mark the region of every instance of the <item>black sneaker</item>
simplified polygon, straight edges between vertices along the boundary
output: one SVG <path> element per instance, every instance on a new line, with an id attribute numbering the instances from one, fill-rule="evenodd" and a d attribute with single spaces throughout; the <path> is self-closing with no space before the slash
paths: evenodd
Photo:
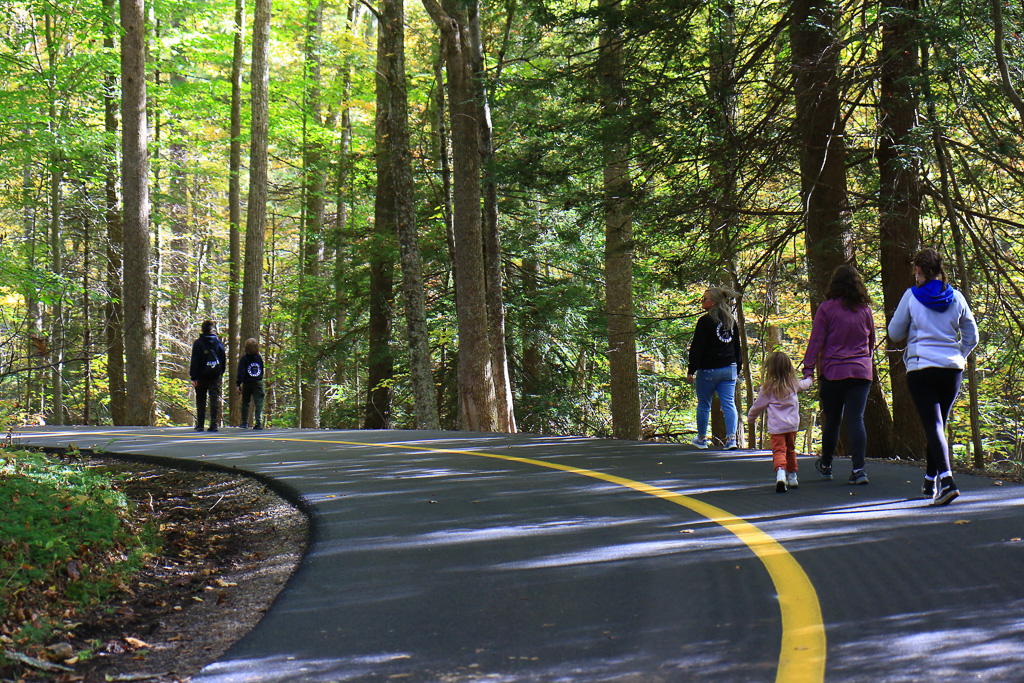
<path id="1" fill-rule="evenodd" d="M 238 425 L 238 428 L 243 429 L 249 428 L 246 422 L 243 422 Z"/>
<path id="2" fill-rule="evenodd" d="M 253 428 L 255 430 L 262 430 L 263 428 L 263 426 L 259 424 L 255 424 Z"/>
<path id="3" fill-rule="evenodd" d="M 863 469 L 851 472 L 851 474 L 848 483 L 851 485 L 865 485 L 869 483 L 868 476 L 867 478 L 866 474 Z"/>
<path id="4" fill-rule="evenodd" d="M 218 428 L 215 426 L 211 426 L 206 430 L 209 432 L 218 432 Z"/>
<path id="5" fill-rule="evenodd" d="M 937 506 L 946 505 L 959 496 L 959 491 L 951 476 L 944 478 L 940 481 L 932 504 Z"/>
<path id="6" fill-rule="evenodd" d="M 934 498 L 935 485 L 935 481 L 932 479 L 925 478 L 921 491 L 923 496 L 927 498 Z"/>
<path id="7" fill-rule="evenodd" d="M 194 429 L 194 431 L 198 432 L 202 432 L 204 431 L 204 427 L 201 425 L 197 425 Z"/>
<path id="8" fill-rule="evenodd" d="M 821 476 L 822 480 L 829 481 L 833 480 L 832 467 L 824 465 L 821 456 L 815 458 L 814 464 L 815 468 Z"/>

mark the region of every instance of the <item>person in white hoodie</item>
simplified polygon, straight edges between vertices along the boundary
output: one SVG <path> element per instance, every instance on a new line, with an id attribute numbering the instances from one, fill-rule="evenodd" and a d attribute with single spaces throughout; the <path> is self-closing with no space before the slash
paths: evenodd
<path id="1" fill-rule="evenodd" d="M 978 344 L 978 329 L 974 316 L 961 292 L 948 285 L 940 254 L 935 249 L 925 248 L 914 257 L 914 265 L 918 284 L 905 292 L 888 326 L 888 333 L 894 341 L 907 340 L 905 358 L 907 383 L 916 406 L 927 438 L 927 467 L 922 493 L 932 498 L 933 505 L 946 505 L 958 496 L 959 492 L 952 475 L 945 429 L 949 415 L 958 395 L 966 359 Z"/>
<path id="2" fill-rule="evenodd" d="M 814 378 L 798 379 L 793 364 L 787 355 L 779 350 L 768 355 L 765 361 L 763 381 L 758 394 L 749 411 L 747 420 L 752 426 L 755 418 L 767 410 L 767 427 L 770 434 L 774 468 L 776 473 L 775 482 L 777 492 L 782 493 L 799 486 L 797 473 L 798 469 L 795 446 L 796 434 L 800 425 L 799 403 L 797 393 L 811 387 Z"/>

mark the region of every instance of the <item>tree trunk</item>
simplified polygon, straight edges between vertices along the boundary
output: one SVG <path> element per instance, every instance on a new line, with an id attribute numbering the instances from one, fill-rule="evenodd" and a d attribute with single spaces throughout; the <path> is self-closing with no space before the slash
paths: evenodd
<path id="1" fill-rule="evenodd" d="M 394 59 L 394 46 L 387 36 L 394 26 L 387 26 L 388 18 L 382 15 L 378 26 L 377 59 L 375 72 L 376 82 L 375 156 L 377 180 L 374 214 L 374 236 L 370 258 L 370 290 L 368 336 L 368 382 L 364 429 L 385 429 L 391 427 L 392 380 L 394 369 L 394 360 L 390 349 L 393 318 L 393 251 L 396 229 L 396 193 L 394 171 L 391 155 L 393 126 L 388 78 L 389 62 Z"/>
<path id="2" fill-rule="evenodd" d="M 104 114 L 105 130 L 112 141 L 106 151 L 106 156 L 110 160 L 105 169 L 106 272 L 105 285 L 107 296 L 104 325 L 106 347 L 108 388 L 110 400 L 110 414 L 113 425 L 117 426 L 125 424 L 127 411 L 124 380 L 124 348 L 122 332 L 123 317 L 121 277 L 122 260 L 121 255 L 122 230 L 117 191 L 118 175 L 114 138 L 118 129 L 116 96 L 117 74 L 109 71 L 104 78 Z M 114 0 L 103 0 L 104 32 L 104 48 L 112 52 L 115 47 L 116 16 Z"/>
<path id="3" fill-rule="evenodd" d="M 605 23 L 599 41 L 599 73 L 604 130 L 602 135 L 605 236 L 605 278 L 608 350 L 613 437 L 620 439 L 639 439 L 641 427 L 632 275 L 634 242 L 632 232 L 633 190 L 629 167 L 631 146 L 628 136 L 628 103 L 623 81 L 622 32 L 619 24 L 622 9 L 620 0 L 600 0 L 600 6 L 606 14 Z"/>
<path id="4" fill-rule="evenodd" d="M 237 364 L 242 348 L 239 325 L 241 278 L 241 193 L 240 189 L 241 153 L 242 78 L 244 58 L 245 0 L 235 0 L 234 35 L 231 79 L 232 87 L 230 128 L 229 171 L 229 261 L 228 324 L 228 397 L 225 424 L 235 425 L 239 423 L 240 400 L 239 392 L 232 388 L 237 374 Z"/>
<path id="5" fill-rule="evenodd" d="M 148 154 L 146 113 L 145 20 L 143 0 L 120 0 L 120 15 L 123 34 L 121 52 L 122 120 L 122 151 L 124 279 L 124 324 L 126 393 L 130 398 L 127 405 L 126 423 L 130 425 L 147 426 L 153 424 L 155 405 L 155 353 L 150 306 L 150 269 Z"/>
<path id="6" fill-rule="evenodd" d="M 407 83 L 405 69 L 404 40 L 404 0 L 381 0 L 382 16 L 379 35 L 389 57 L 382 66 L 385 77 L 390 120 L 389 153 L 395 193 L 395 214 L 403 281 L 402 287 L 405 310 L 410 367 L 416 424 L 418 429 L 439 429 L 434 381 L 431 365 L 430 341 L 426 313 L 425 291 L 415 217 L 413 181 L 408 120 Z"/>
<path id="7" fill-rule="evenodd" d="M 478 3 L 470 4 L 469 24 L 469 37 L 471 41 L 478 119 L 480 126 L 480 147 L 483 197 L 482 226 L 484 242 L 490 349 L 496 401 L 497 431 L 512 433 L 516 432 L 512 387 L 509 375 L 507 354 L 503 289 L 502 254 L 498 215 L 497 186 L 491 167 L 494 159 L 493 129 L 487 91 L 483 44 Z"/>
<path id="8" fill-rule="evenodd" d="M 847 194 L 844 131 L 840 108 L 840 88 L 838 71 L 840 44 L 835 32 L 838 11 L 832 0 L 794 0 L 791 21 L 791 47 L 795 80 L 796 116 L 801 183 L 801 193 L 806 235 L 805 239 L 812 314 L 825 297 L 834 267 L 852 261 L 853 256 L 848 222 L 849 210 Z"/>
<path id="9" fill-rule="evenodd" d="M 880 218 L 880 263 L 885 321 L 891 319 L 906 289 L 914 284 L 912 259 L 920 247 L 920 213 L 921 191 L 917 165 L 912 161 L 915 156 L 902 151 L 913 144 L 913 133 L 918 117 L 918 103 L 911 79 L 918 75 L 917 60 L 916 0 L 886 0 L 883 15 L 880 90 L 880 137 L 877 155 L 879 172 Z M 924 433 L 906 381 L 906 368 L 900 346 L 886 336 L 886 355 L 888 362 L 892 400 L 892 431 L 893 451 L 882 455 L 918 459 L 924 456 Z"/>
<path id="10" fill-rule="evenodd" d="M 324 257 L 323 231 L 326 183 L 325 155 L 320 138 L 323 121 L 321 110 L 321 92 L 322 60 L 320 54 L 320 45 L 322 30 L 323 0 L 310 4 L 307 20 L 307 34 L 306 57 L 308 86 L 305 116 L 315 130 L 312 138 L 307 134 L 304 143 L 303 163 L 304 239 L 302 270 L 302 281 L 313 286 L 300 287 L 299 297 L 307 297 L 318 289 L 315 285 L 320 275 L 320 265 Z M 304 428 L 318 428 L 320 409 L 320 377 L 319 346 L 322 340 L 322 322 L 319 303 L 311 299 L 309 305 L 301 304 L 299 308 L 301 348 L 299 360 L 300 389 L 301 397 L 300 426 Z"/>
<path id="11" fill-rule="evenodd" d="M 272 0 L 255 0 L 251 70 L 251 134 L 249 170 L 250 180 L 248 195 L 241 325 L 241 337 L 260 339 L 260 330 L 266 220 L 266 205 L 268 193 L 269 78 L 269 52 Z"/>
<path id="12" fill-rule="evenodd" d="M 50 424 L 65 425 L 65 411 L 63 395 L 63 368 L 65 352 L 63 297 L 56 297 L 51 308 L 50 358 L 52 414 L 50 418 Z M 63 206 L 62 201 L 63 159 L 60 152 L 55 152 L 50 155 L 51 160 L 49 205 L 50 211 L 50 245 L 51 269 L 56 278 L 63 277 L 63 247 L 61 238 Z M 55 114 L 55 107 L 51 105 L 52 122 L 56 123 Z"/>
<path id="13" fill-rule="evenodd" d="M 469 35 L 468 11 L 449 0 L 444 9 L 434 0 L 424 0 L 424 4 L 441 33 L 447 69 L 454 172 L 453 197 L 454 262 L 459 340 L 458 371 L 460 428 L 464 430 L 493 431 L 497 429 L 496 403 L 490 350 L 481 213 L 479 113 L 474 97 L 472 46 Z"/>

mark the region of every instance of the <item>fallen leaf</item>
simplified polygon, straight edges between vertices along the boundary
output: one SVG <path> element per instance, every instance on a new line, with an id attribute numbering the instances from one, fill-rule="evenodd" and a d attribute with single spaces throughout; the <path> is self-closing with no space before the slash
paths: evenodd
<path id="1" fill-rule="evenodd" d="M 971 524 L 970 520 L 958 520 L 953 523 L 956 525 L 962 525 Z"/>
<path id="2" fill-rule="evenodd" d="M 139 639 L 130 636 L 126 636 L 124 639 L 126 643 L 134 649 L 140 649 L 153 647 L 151 645 Z"/>
<path id="3" fill-rule="evenodd" d="M 690 534 L 694 533 L 696 532 L 692 529 L 684 529 L 679 531 L 681 532 L 679 533 Z"/>
<path id="4" fill-rule="evenodd" d="M 1010 542 L 1020 542 L 1021 540 L 1021 538 L 1020 537 L 1010 538 Z"/>

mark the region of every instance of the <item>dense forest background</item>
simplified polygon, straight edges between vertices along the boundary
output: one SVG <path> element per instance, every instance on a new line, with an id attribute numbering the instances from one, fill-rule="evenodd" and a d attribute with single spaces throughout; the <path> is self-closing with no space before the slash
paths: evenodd
<path id="1" fill-rule="evenodd" d="M 758 383 L 760 359 L 777 347 L 800 359 L 832 267 L 850 261 L 862 271 L 875 303 L 877 378 L 868 413 L 871 456 L 921 457 L 923 439 L 906 391 L 900 352 L 883 330 L 912 276 L 911 257 L 924 244 L 943 252 L 952 281 L 971 301 L 983 333 L 950 428 L 959 464 L 1015 466 L 1021 460 L 1022 212 L 1022 7 L 1001 3 L 799 0 L 772 2 L 473 0 L 336 0 L 234 0 L 5 0 L 0 65 L 0 419 L 58 424 L 192 424 L 188 356 L 202 320 L 213 319 L 234 361 L 245 338 L 257 337 L 268 366 L 267 417 L 271 426 L 475 429 L 681 440 L 693 432 L 694 395 L 684 380 L 687 349 L 704 287 L 718 283 L 740 292 L 746 362 L 738 397 L 744 411 Z M 227 390 L 231 423 L 238 423 L 237 395 Z"/>

